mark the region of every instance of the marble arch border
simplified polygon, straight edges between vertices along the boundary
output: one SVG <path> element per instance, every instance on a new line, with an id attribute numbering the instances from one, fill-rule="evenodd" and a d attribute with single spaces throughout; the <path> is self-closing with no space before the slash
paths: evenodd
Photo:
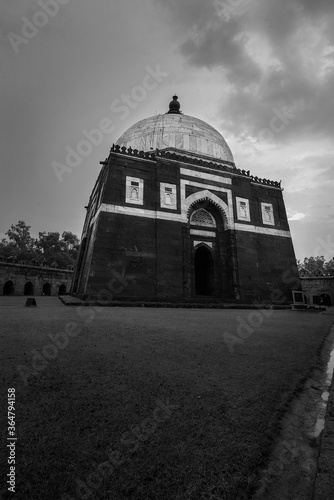
<path id="1" fill-rule="evenodd" d="M 213 249 L 213 244 L 212 242 L 204 241 L 194 240 L 193 243 L 193 250 L 195 251 L 199 248 L 204 246 L 206 248 L 212 253 Z"/>
<path id="2" fill-rule="evenodd" d="M 222 214 L 225 224 L 225 230 L 234 229 L 234 221 L 233 212 L 232 197 L 231 190 L 223 188 L 215 187 L 217 190 L 226 192 L 228 196 L 228 205 L 222 200 L 208 189 L 205 189 L 192 194 L 185 199 L 185 184 L 199 184 L 183 180 L 184 186 L 184 190 L 181 184 L 182 218 L 183 222 L 188 222 L 189 213 L 191 206 L 201 200 L 209 201 L 219 209 Z"/>

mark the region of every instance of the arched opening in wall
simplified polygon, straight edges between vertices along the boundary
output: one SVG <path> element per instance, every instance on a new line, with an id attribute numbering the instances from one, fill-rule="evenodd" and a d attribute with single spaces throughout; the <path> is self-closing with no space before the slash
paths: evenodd
<path id="1" fill-rule="evenodd" d="M 42 294 L 46 296 L 50 296 L 51 294 L 51 285 L 48 283 L 46 283 L 43 285 Z"/>
<path id="2" fill-rule="evenodd" d="M 200 246 L 195 252 L 195 294 L 201 296 L 210 296 L 214 295 L 214 275 L 213 260 L 211 252 L 208 248 L 204 246 Z"/>
<path id="3" fill-rule="evenodd" d="M 34 287 L 32 282 L 28 282 L 25 284 L 24 291 L 24 295 L 33 295 L 34 293 Z"/>
<path id="4" fill-rule="evenodd" d="M 329 295 L 325 293 L 324 293 L 320 295 L 320 304 L 326 306 L 331 306 L 331 299 Z"/>
<path id="5" fill-rule="evenodd" d="M 6 296 L 13 295 L 14 295 L 14 285 L 12 281 L 10 280 L 9 280 L 4 284 L 3 291 L 3 295 L 8 295 Z"/>
<path id="6" fill-rule="evenodd" d="M 59 287 L 58 295 L 65 295 L 66 293 L 66 286 L 65 284 L 61 284 Z"/>

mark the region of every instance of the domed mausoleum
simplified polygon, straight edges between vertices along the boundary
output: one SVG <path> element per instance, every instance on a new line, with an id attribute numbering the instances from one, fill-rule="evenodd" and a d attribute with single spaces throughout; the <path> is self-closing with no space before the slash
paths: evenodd
<path id="1" fill-rule="evenodd" d="M 290 303 L 292 298 L 291 291 L 300 287 L 295 257 L 280 183 L 266 179 L 260 179 L 236 167 L 231 150 L 222 135 L 210 125 L 199 119 L 182 113 L 177 95 L 173 97 L 167 112 L 144 119 L 131 126 L 114 144 L 102 168 L 89 201 L 78 260 L 72 285 L 72 292 L 81 296 L 113 300 L 148 301 L 247 303 Z"/>
<path id="2" fill-rule="evenodd" d="M 161 114 L 147 118 L 136 123 L 127 130 L 118 140 L 116 144 L 141 151 L 149 151 L 158 149 L 173 148 L 178 149 L 202 156 L 224 160 L 230 163 L 234 163 L 233 157 L 230 149 L 222 135 L 207 123 L 194 117 L 182 114 L 177 107 L 179 104 L 175 95 L 170 105 L 169 113 Z"/>

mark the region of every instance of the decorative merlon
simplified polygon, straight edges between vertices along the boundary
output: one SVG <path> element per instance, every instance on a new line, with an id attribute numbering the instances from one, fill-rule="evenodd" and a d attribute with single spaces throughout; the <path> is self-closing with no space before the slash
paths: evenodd
<path id="1" fill-rule="evenodd" d="M 128 148 L 113 144 L 110 151 L 112 153 L 114 152 L 119 154 L 151 160 L 156 160 L 157 157 L 162 157 L 181 162 L 198 166 L 204 166 L 214 168 L 231 174 L 237 174 L 241 176 L 246 177 L 251 181 L 258 184 L 281 189 L 281 181 L 273 181 L 265 178 L 261 178 L 251 175 L 249 170 L 237 169 L 233 163 L 225 161 L 226 165 L 214 161 L 206 160 L 202 158 L 192 158 L 191 156 L 183 155 L 178 153 L 165 150 L 157 150 L 150 152 L 140 151 L 136 149 Z M 106 162 L 100 162 L 105 166 Z M 230 170 L 232 166 L 233 170 Z"/>

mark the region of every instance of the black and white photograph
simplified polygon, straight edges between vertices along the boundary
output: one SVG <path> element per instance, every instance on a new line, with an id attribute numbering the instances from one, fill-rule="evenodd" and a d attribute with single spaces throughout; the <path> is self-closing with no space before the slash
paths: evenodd
<path id="1" fill-rule="evenodd" d="M 2 389 L 0 469 L 0 500 L 334 500 L 334 1 L 324 0 L 3 0 L 0 6 L 0 122 L 1 169 L 0 254 L 0 377 Z"/>

